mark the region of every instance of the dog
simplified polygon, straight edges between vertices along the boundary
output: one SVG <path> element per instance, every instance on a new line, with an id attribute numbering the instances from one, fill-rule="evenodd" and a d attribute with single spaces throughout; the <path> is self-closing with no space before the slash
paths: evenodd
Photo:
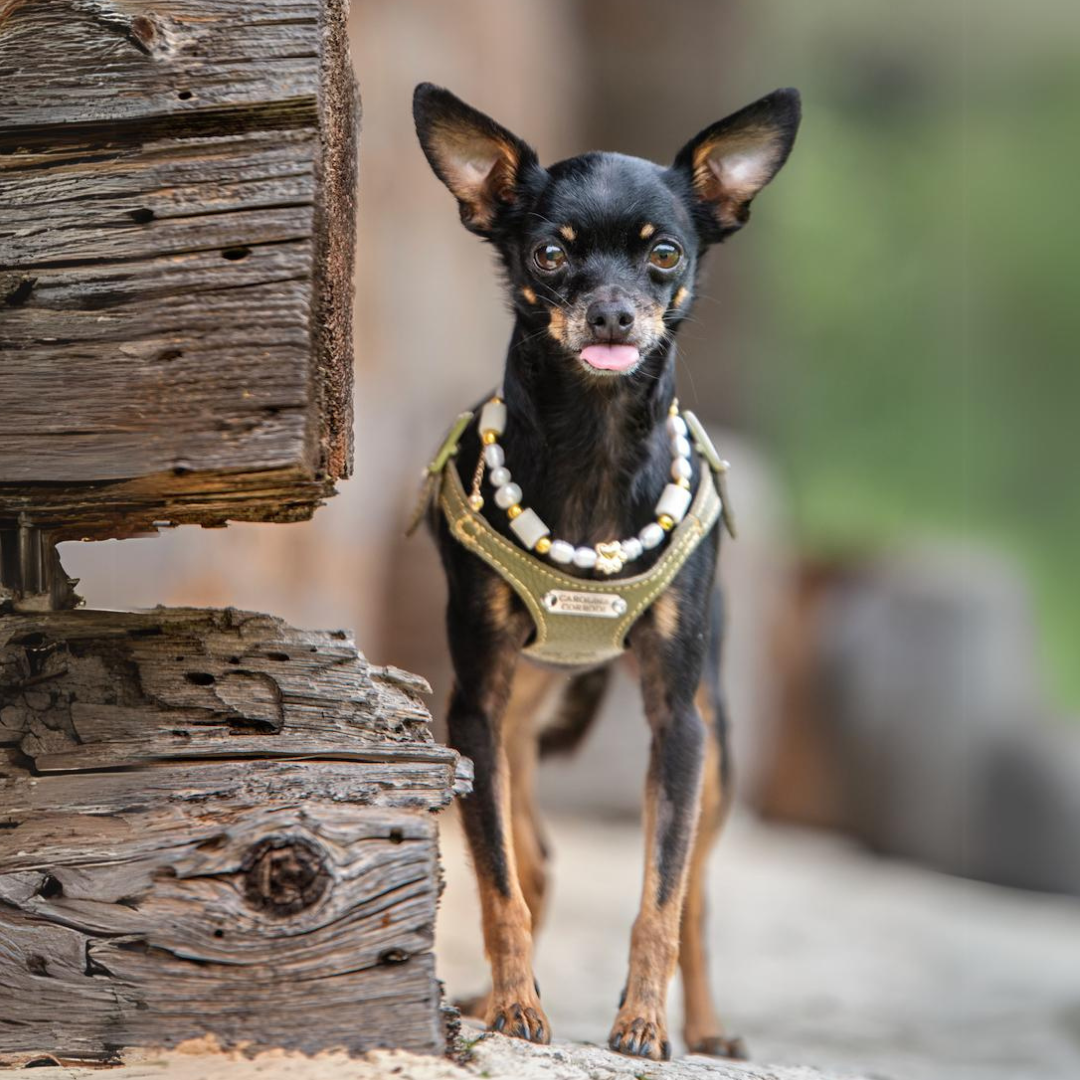
<path id="1" fill-rule="evenodd" d="M 489 1029 L 541 1044 L 552 1036 L 532 970 L 533 941 L 544 914 L 547 850 L 533 803 L 532 778 L 538 754 L 570 750 L 580 741 L 603 696 L 612 649 L 557 654 L 554 668 L 520 663 L 557 622 L 570 631 L 612 633 L 612 611 L 627 610 L 616 589 L 646 580 L 656 567 L 670 567 L 613 651 L 633 654 L 652 738 L 646 785 L 644 889 L 631 937 L 628 975 L 609 1039 L 612 1050 L 653 1060 L 671 1057 L 665 1003 L 676 965 L 681 965 L 685 991 L 685 1041 L 690 1052 L 742 1057 L 741 1041 L 727 1037 L 711 1000 L 704 943 L 705 862 L 731 802 L 731 769 L 719 665 L 723 615 L 715 574 L 722 527 L 699 513 L 694 545 L 685 540 L 688 499 L 713 487 L 711 448 L 702 432 L 692 455 L 675 398 L 674 335 L 691 310 L 702 255 L 746 225 L 752 200 L 787 161 L 801 118 L 798 92 L 780 89 L 703 130 L 679 151 L 670 167 L 614 153 L 587 153 L 544 168 L 529 144 L 443 88 L 421 83 L 414 93 L 414 119 L 421 147 L 436 175 L 456 198 L 464 227 L 492 245 L 501 263 L 515 319 L 500 392 L 457 429 L 430 473 L 445 469 L 440 506 L 431 516 L 448 585 L 447 629 L 455 679 L 448 710 L 449 742 L 475 765 L 475 782 L 460 808 L 478 879 L 484 940 L 494 983 L 480 1010 Z M 553 681 L 562 696 L 549 727 L 538 732 L 534 719 Z M 509 565 L 565 586 L 535 599 Z M 667 554 L 682 544 L 676 571 Z"/>

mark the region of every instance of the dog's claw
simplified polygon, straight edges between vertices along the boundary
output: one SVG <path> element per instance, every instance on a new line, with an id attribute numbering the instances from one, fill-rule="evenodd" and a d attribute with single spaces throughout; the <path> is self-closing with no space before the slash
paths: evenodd
<path id="1" fill-rule="evenodd" d="M 670 1059 L 670 1046 L 667 1040 L 662 1021 L 658 1019 L 649 1019 L 631 1014 L 627 1017 L 621 1016 L 617 1018 L 609 1039 L 609 1047 L 613 1050 L 627 1055 L 659 1060 Z"/>
<path id="2" fill-rule="evenodd" d="M 546 1043 L 550 1041 L 550 1036 L 546 1018 L 538 1004 L 525 1004 L 521 1001 L 515 1001 L 505 1005 L 495 1007 L 488 1024 L 489 1030 L 511 1037 L 537 1043 Z"/>

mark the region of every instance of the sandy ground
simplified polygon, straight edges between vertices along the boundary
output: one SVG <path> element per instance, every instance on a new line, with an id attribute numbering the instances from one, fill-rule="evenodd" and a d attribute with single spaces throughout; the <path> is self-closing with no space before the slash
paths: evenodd
<path id="1" fill-rule="evenodd" d="M 206 1046 L 151 1056 L 110 1071 L 43 1067 L 8 1073 L 31 1080 L 87 1080 L 104 1075 L 116 1080 L 499 1080 L 812 1080 L 852 1076 L 868 1080 L 1075 1080 L 1080 1074 L 1080 902 L 975 884 L 878 858 L 821 835 L 736 821 L 722 843 L 713 865 L 712 963 L 721 1004 L 731 1030 L 748 1040 L 754 1064 L 721 1064 L 691 1057 L 667 1066 L 620 1057 L 601 1049 L 614 1014 L 640 882 L 641 840 L 635 825 L 556 821 L 551 824 L 555 888 L 550 924 L 541 936 L 537 972 L 558 1044 L 540 1049 L 494 1036 L 477 1041 L 465 1066 L 387 1052 L 356 1061 L 332 1054 L 310 1059 L 274 1053 L 253 1059 L 206 1053 Z M 443 833 L 448 882 L 439 927 L 439 964 L 451 996 L 476 992 L 487 981 L 479 943 L 477 901 L 459 830 L 450 822 Z M 672 1024 L 678 1032 L 678 986 L 673 993 Z"/>

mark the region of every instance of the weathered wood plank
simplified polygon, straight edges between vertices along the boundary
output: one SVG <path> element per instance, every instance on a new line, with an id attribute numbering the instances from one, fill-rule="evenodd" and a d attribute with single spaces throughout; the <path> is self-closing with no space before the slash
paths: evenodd
<path id="1" fill-rule="evenodd" d="M 41 771 L 75 770 L 216 757 L 328 757 L 375 761 L 431 761 L 452 768 L 457 756 L 431 739 L 428 711 L 417 694 L 427 688 L 421 679 L 370 666 L 343 632 L 298 631 L 273 617 L 244 612 L 160 608 L 145 613 L 74 611 L 0 618 L 0 745 L 13 745 Z"/>
<path id="2" fill-rule="evenodd" d="M 132 122 L 165 114 L 178 114 L 211 108 L 254 106 L 265 102 L 313 99 L 319 90 L 318 24 L 324 5 L 318 0 L 4 0 L 0 5 L 0 25 L 6 41 L 3 59 L 4 100 L 0 106 L 0 123 L 16 128 L 43 124 L 99 123 L 104 119 Z"/>
<path id="3" fill-rule="evenodd" d="M 182 813 L 131 792 L 98 818 L 65 815 L 4 830 L 0 840 L 0 977 L 6 1001 L 0 1028 L 0 1053 L 41 1049 L 75 1057 L 130 1045 L 169 1044 L 213 1032 L 227 1046 L 245 1042 L 315 1051 L 339 1044 L 353 1051 L 400 1045 L 433 1053 L 442 1049 L 432 948 L 438 874 L 435 823 L 425 811 L 370 809 L 328 802 L 315 770 L 314 790 L 299 804 L 258 794 L 255 802 L 220 793 L 201 771 L 188 778 Z M 17 852 L 34 843 L 36 869 L 21 869 Z M 76 834 L 68 839 L 60 834 L 64 819 Z M 50 823 L 57 843 L 47 842 Z"/>
<path id="4" fill-rule="evenodd" d="M 0 281 L 0 344 L 5 375 L 0 384 L 0 527 L 18 519 L 65 536 L 123 535 L 153 527 L 155 521 L 294 520 L 308 516 L 351 466 L 351 291 L 357 106 L 345 38 L 344 0 L 161 0 L 0 0 Z"/>
<path id="5" fill-rule="evenodd" d="M 283 1046 L 312 1052 L 340 1045 L 356 1053 L 382 1045 L 439 1053 L 444 1041 L 431 947 L 440 879 L 435 818 L 471 776 L 452 751 L 433 742 L 418 676 L 368 664 L 343 632 L 300 632 L 269 616 L 226 610 L 159 609 L 141 613 L 70 611 L 0 617 L 0 1054 L 44 1052 L 75 1058 L 108 1058 L 125 1046 L 168 1045 L 210 1033 L 225 1045 Z"/>

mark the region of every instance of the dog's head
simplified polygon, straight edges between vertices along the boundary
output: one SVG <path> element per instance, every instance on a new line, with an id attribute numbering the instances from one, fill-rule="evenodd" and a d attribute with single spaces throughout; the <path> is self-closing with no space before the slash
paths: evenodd
<path id="1" fill-rule="evenodd" d="M 495 245 L 504 263 L 515 308 L 526 321 L 544 321 L 556 354 L 592 375 L 630 374 L 661 345 L 685 315 L 692 299 L 699 259 L 708 246 L 724 239 L 747 222 L 752 198 L 777 174 L 791 150 L 801 116 L 798 92 L 780 89 L 702 131 L 681 149 L 670 167 L 614 153 L 590 153 L 543 168 L 531 146 L 442 88 L 422 83 L 414 94 L 414 116 L 421 145 L 435 173 L 457 198 L 464 226 Z"/>

